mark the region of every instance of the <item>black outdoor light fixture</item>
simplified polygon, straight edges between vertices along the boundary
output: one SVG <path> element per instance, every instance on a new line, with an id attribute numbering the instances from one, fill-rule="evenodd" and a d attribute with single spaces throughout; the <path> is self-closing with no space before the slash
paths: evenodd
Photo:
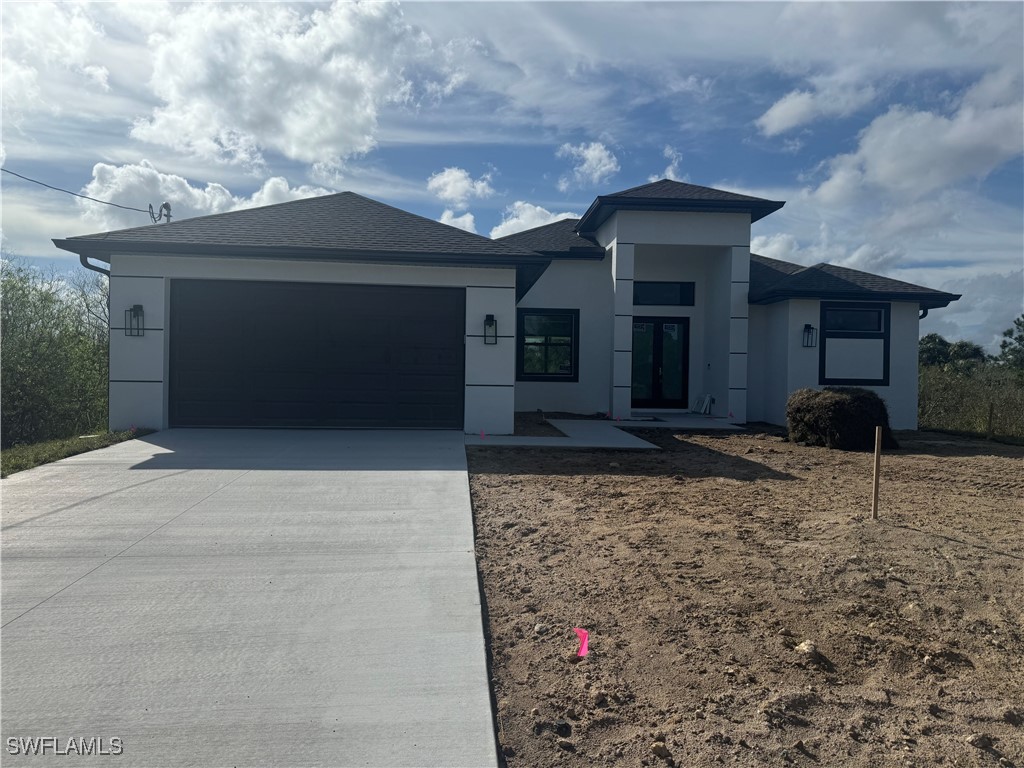
<path id="1" fill-rule="evenodd" d="M 817 329 L 812 325 L 808 323 L 803 326 L 802 346 L 806 348 L 812 348 L 817 346 Z"/>
<path id="2" fill-rule="evenodd" d="M 126 336 L 144 336 L 144 312 L 142 304 L 137 304 L 125 310 L 125 323 L 124 328 Z"/>
<path id="3" fill-rule="evenodd" d="M 497 344 L 497 324 L 495 316 L 492 314 L 486 314 L 484 322 L 484 343 L 490 345 Z"/>

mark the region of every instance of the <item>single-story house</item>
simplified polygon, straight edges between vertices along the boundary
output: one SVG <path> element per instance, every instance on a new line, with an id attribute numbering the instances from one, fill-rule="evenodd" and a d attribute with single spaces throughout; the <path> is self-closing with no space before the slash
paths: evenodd
<path id="1" fill-rule="evenodd" d="M 596 199 L 579 220 L 564 220 L 493 241 L 349 192 L 155 225 L 55 240 L 57 247 L 79 254 L 83 265 L 110 273 L 110 427 L 380 427 L 461 429 L 468 433 L 506 434 L 513 431 L 514 412 L 540 409 L 627 418 L 639 410 L 688 410 L 696 404 L 727 421 L 783 423 L 787 395 L 802 386 L 857 385 L 874 389 L 887 401 L 894 428 L 916 428 L 918 319 L 960 296 L 828 264 L 806 267 L 750 253 L 750 224 L 781 208 L 784 203 L 664 179 Z"/>

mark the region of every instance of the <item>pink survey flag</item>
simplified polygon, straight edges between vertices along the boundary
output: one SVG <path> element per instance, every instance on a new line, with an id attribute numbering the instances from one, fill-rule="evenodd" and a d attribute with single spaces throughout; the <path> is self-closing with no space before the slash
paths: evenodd
<path id="1" fill-rule="evenodd" d="M 577 635 L 580 641 L 580 647 L 577 655 L 581 657 L 588 655 L 588 641 L 589 635 L 587 630 L 579 628 L 573 628 L 573 630 Z"/>

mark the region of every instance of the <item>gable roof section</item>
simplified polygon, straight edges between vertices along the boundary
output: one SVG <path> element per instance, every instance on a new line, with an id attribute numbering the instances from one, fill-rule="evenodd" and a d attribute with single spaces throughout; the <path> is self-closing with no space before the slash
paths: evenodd
<path id="1" fill-rule="evenodd" d="M 824 263 L 806 267 L 751 253 L 749 304 L 768 304 L 789 299 L 817 299 L 895 301 L 917 302 L 923 310 L 944 307 L 961 296 L 861 271 Z"/>
<path id="2" fill-rule="evenodd" d="M 574 230 L 580 219 L 568 218 L 500 238 L 496 241 L 522 248 L 526 248 L 553 258 L 565 259 L 574 258 L 603 258 L 606 251 L 591 238 L 582 236 Z"/>
<path id="3" fill-rule="evenodd" d="M 577 233 L 588 234 L 595 232 L 615 211 L 622 210 L 701 212 L 722 213 L 748 213 L 754 222 L 783 207 L 784 203 L 696 185 L 664 179 L 597 198 L 584 215 L 577 226 Z"/>
<path id="4" fill-rule="evenodd" d="M 544 257 L 527 248 L 499 242 L 422 217 L 351 192 L 340 193 L 154 225 L 54 240 L 57 247 L 88 257 L 104 259 L 115 253 L 283 258 L 348 261 L 365 260 L 398 263 L 510 265 L 544 261 Z"/>

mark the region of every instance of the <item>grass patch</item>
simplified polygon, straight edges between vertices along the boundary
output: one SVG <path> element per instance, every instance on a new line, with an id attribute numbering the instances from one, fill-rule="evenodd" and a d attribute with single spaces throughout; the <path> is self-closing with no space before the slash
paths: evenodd
<path id="1" fill-rule="evenodd" d="M 137 429 L 113 432 L 106 432 L 91 436 L 62 438 L 33 444 L 13 446 L 0 452 L 0 478 L 5 478 L 15 473 L 75 455 L 106 447 L 144 435 L 150 434 L 156 430 L 144 429 Z"/>

